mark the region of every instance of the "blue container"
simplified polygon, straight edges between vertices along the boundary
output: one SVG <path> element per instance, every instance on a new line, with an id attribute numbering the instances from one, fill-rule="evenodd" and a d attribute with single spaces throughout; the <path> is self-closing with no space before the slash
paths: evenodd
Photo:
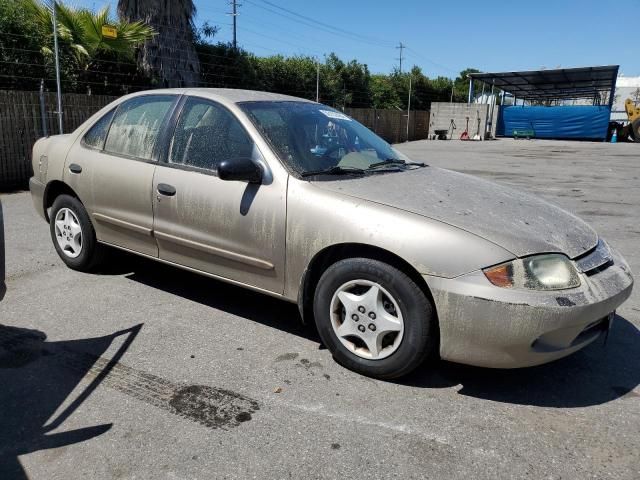
<path id="1" fill-rule="evenodd" d="M 608 106 L 556 106 L 552 107 L 536 106 L 501 106 L 496 133 L 500 136 L 513 137 L 514 130 L 534 130 L 536 138 L 559 139 L 582 139 L 605 140 L 607 136 L 608 127 L 610 116 L 610 110 Z"/>

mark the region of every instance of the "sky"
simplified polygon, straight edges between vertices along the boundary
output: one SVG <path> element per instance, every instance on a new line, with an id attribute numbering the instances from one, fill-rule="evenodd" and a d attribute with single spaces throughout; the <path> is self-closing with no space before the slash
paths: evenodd
<path id="1" fill-rule="evenodd" d="M 276 54 L 290 55 L 303 54 L 321 58 L 333 51 L 343 60 L 355 59 L 366 64 L 372 73 L 388 73 L 399 64 L 400 42 L 407 46 L 403 51 L 403 70 L 417 64 L 428 77 L 440 76 L 455 77 L 463 68 L 472 67 L 487 72 L 559 68 L 619 64 L 621 73 L 627 76 L 640 76 L 640 58 L 637 34 L 626 33 L 625 29 L 636 24 L 640 16 L 640 0 L 599 0 L 473 1 L 459 0 L 455 2 L 420 0 L 377 1 L 371 0 L 239 0 L 237 33 L 239 45 L 258 55 L 264 56 Z M 206 22 L 221 27 L 215 39 L 225 42 L 232 41 L 232 32 L 229 0 L 195 0 L 197 11 L 196 25 Z M 118 0 L 75 0 L 79 4 L 95 8 L 110 4 L 115 9 Z"/>

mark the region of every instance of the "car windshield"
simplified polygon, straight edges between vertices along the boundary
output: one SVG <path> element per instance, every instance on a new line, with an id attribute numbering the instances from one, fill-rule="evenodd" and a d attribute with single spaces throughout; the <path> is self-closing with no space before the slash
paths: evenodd
<path id="1" fill-rule="evenodd" d="M 240 105 L 269 142 L 283 161 L 301 175 L 325 171 L 330 173 L 345 172 L 356 172 L 378 167 L 381 163 L 398 164 L 409 160 L 385 141 L 361 124 L 343 113 L 323 105 L 305 102 L 287 101 L 277 102 L 265 101 L 263 102 L 245 102 Z"/>

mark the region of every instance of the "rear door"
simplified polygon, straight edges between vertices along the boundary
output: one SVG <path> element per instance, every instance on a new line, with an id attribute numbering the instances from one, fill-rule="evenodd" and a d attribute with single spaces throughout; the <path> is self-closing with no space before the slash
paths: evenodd
<path id="1" fill-rule="evenodd" d="M 154 94 L 135 97 L 124 102 L 98 120 L 72 148 L 67 158 L 65 173 L 65 180 L 77 193 L 90 214 L 99 240 L 111 244 L 152 256 L 158 256 L 157 244 L 152 235 L 153 221 L 152 186 L 157 157 L 156 146 L 159 135 L 177 100 L 177 95 L 158 95 Z"/>
<path id="2" fill-rule="evenodd" d="M 281 294 L 284 284 L 285 227 L 286 211 L 286 178 L 273 178 L 256 144 L 232 112 L 219 104 L 203 98 L 187 97 L 175 127 L 166 158 L 158 164 L 153 183 L 154 215 L 154 234 L 158 243 L 159 258 L 265 290 Z M 264 166 L 265 178 L 261 185 L 237 181 L 224 181 L 217 177 L 216 167 L 219 162 L 241 157 L 250 158 Z"/>

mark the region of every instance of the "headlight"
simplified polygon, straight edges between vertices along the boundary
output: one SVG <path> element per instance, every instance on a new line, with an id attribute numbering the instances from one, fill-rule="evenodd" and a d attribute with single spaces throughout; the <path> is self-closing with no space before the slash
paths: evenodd
<path id="1" fill-rule="evenodd" d="M 521 288 L 537 290 L 556 290 L 580 287 L 580 280 L 577 270 L 572 261 L 562 254 L 543 254 L 516 260 L 485 269 L 483 271 L 488 280 L 496 286 L 507 288 Z"/>

